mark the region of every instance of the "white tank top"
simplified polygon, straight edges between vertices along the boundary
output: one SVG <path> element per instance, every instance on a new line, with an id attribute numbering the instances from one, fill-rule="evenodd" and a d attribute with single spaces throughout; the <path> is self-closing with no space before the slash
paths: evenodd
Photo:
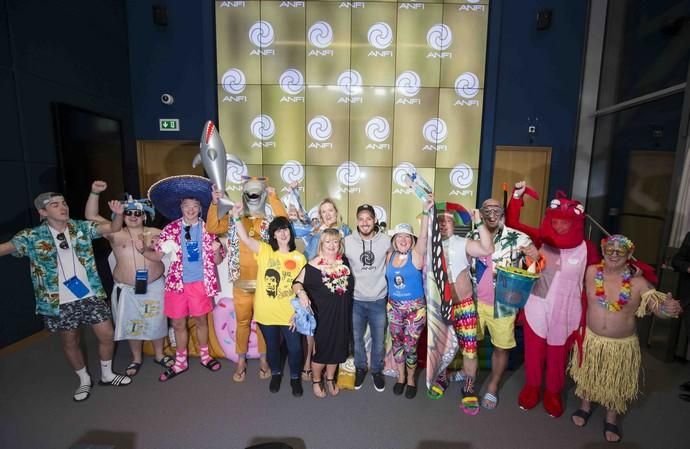
<path id="1" fill-rule="evenodd" d="M 455 235 L 443 241 L 443 246 L 446 263 L 448 267 L 448 271 L 450 278 L 450 282 L 455 282 L 459 274 L 469 266 L 469 262 L 467 257 L 466 248 L 467 239 Z"/>

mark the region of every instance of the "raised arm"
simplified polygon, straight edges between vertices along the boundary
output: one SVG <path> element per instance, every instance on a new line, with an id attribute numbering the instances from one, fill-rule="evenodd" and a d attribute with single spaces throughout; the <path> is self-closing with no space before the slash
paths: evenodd
<path id="1" fill-rule="evenodd" d="M 87 220 L 102 222 L 109 220 L 99 215 L 99 195 L 107 189 L 107 183 L 100 180 L 95 180 L 91 186 L 91 190 L 86 202 L 84 214 Z"/>
<path id="2" fill-rule="evenodd" d="M 212 195 L 212 201 L 208 211 L 206 223 L 206 228 L 207 232 L 218 235 L 228 232 L 229 224 L 228 215 L 226 215 L 220 219 L 217 218 L 217 202 L 222 197 L 222 193 L 214 184 Z"/>
<path id="3" fill-rule="evenodd" d="M 512 196 L 507 206 L 505 213 L 505 221 L 506 225 L 527 234 L 532 240 L 537 247 L 541 247 L 540 230 L 536 228 L 526 225 L 520 222 L 520 214 L 521 210 L 524 205 L 523 196 L 527 188 L 525 181 L 521 181 L 515 184 Z M 533 196 L 531 192 L 529 196 Z"/>
<path id="4" fill-rule="evenodd" d="M 249 248 L 252 253 L 258 254 L 260 249 L 260 245 L 258 241 L 250 237 L 249 236 L 240 217 L 240 215 L 243 209 L 243 205 L 240 203 L 236 203 L 231 211 L 233 219 L 234 224 L 237 229 L 237 234 L 242 242 Z"/>
<path id="5" fill-rule="evenodd" d="M 119 231 L 122 229 L 123 221 L 124 204 L 117 200 L 111 200 L 108 204 L 110 209 L 114 214 L 114 218 L 112 222 L 105 220 L 107 221 L 98 222 L 98 231 L 101 235 L 105 235 L 114 233 Z"/>
<path id="6" fill-rule="evenodd" d="M 481 220 L 481 216 L 478 210 L 475 208 L 472 212 L 472 219 L 478 231 L 479 236 L 479 240 L 467 240 L 466 251 L 469 256 L 476 257 L 483 257 L 491 255 L 494 251 L 494 245 L 491 233 L 486 226 L 482 225 Z"/>
<path id="7" fill-rule="evenodd" d="M 421 220 L 419 237 L 418 238 L 413 251 L 413 264 L 417 269 L 421 269 L 424 263 L 427 246 L 428 236 L 428 232 L 429 216 L 434 205 L 434 198 L 432 193 L 427 198 L 423 205 L 422 217 Z"/>

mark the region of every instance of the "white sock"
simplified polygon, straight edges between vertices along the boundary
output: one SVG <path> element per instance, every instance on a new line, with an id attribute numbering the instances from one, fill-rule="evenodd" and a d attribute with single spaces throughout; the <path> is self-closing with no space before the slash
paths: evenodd
<path id="1" fill-rule="evenodd" d="M 110 382 L 115 376 L 113 372 L 112 371 L 112 360 L 108 360 L 106 361 L 102 360 L 100 361 L 101 369 L 101 380 L 104 382 Z"/>
<path id="2" fill-rule="evenodd" d="M 86 369 L 86 367 L 81 368 L 83 369 L 75 370 L 75 372 L 78 376 L 80 380 L 80 386 L 85 385 L 91 385 L 91 379 Z"/>

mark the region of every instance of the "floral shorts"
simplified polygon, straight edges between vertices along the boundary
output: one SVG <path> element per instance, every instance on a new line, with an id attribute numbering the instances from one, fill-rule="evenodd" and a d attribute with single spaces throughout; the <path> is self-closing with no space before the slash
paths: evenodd
<path id="1" fill-rule="evenodd" d="M 94 297 L 89 297 L 61 305 L 59 307 L 59 316 L 56 317 L 48 316 L 43 317 L 45 325 L 49 332 L 68 331 L 77 329 L 81 325 L 94 325 L 111 319 L 111 312 L 109 306 L 101 299 Z"/>

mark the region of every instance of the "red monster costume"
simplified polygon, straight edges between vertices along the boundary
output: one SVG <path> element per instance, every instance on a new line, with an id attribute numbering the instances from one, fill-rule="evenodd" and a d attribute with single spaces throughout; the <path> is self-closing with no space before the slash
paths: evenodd
<path id="1" fill-rule="evenodd" d="M 587 265 L 599 263 L 600 257 L 594 244 L 584 239 L 585 214 L 584 208 L 579 202 L 567 199 L 561 191 L 550 203 L 539 229 L 519 223 L 520 211 L 524 203 L 522 198 L 523 192 L 537 199 L 537 193 L 528 188 L 515 190 L 506 210 L 506 225 L 528 234 L 545 258 L 545 266 L 525 307 L 524 337 L 526 382 L 519 395 L 518 401 L 521 408 L 529 410 L 538 404 L 542 381 L 542 374 L 546 364 L 544 407 L 549 415 L 557 417 L 563 413 L 562 392 L 565 382 L 566 363 L 570 347 L 578 334 L 583 315 L 582 299 L 584 274 Z"/>
<path id="2" fill-rule="evenodd" d="M 599 263 L 601 259 L 595 244 L 584 239 L 585 217 L 584 207 L 577 201 L 567 199 L 564 193 L 559 191 L 546 210 L 544 219 L 538 229 L 519 223 L 520 211 L 524 204 L 522 197 L 524 193 L 537 199 L 537 193 L 528 187 L 520 188 L 516 187 L 506 210 L 506 225 L 528 234 L 545 258 L 545 266 L 524 309 L 525 314 L 524 333 L 526 382 L 519 395 L 518 401 L 521 408 L 532 409 L 538 404 L 542 381 L 542 374 L 546 365 L 544 408 L 550 416 L 558 417 L 563 413 L 562 392 L 565 382 L 566 364 L 569 350 L 574 342 L 581 343 L 585 327 L 586 298 L 583 289 L 584 273 L 588 265 Z M 657 282 L 656 275 L 651 267 L 636 260 L 633 264 L 640 269 L 645 278 L 653 283 Z"/>

